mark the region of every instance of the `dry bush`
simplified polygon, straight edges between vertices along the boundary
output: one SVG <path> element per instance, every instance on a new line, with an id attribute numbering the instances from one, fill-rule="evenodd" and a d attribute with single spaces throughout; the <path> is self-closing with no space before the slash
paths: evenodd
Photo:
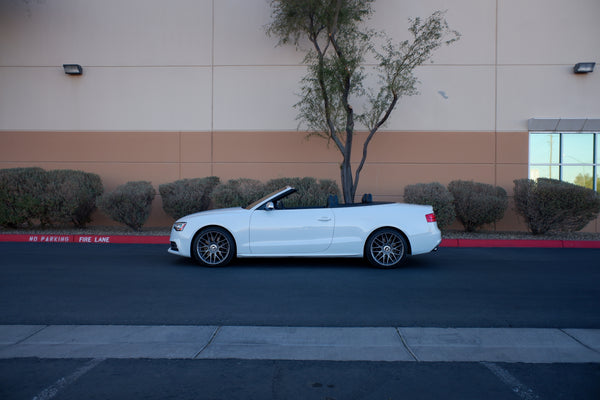
<path id="1" fill-rule="evenodd" d="M 506 191 L 502 188 L 487 184 L 470 181 L 457 180 L 450 182 L 448 188 L 454 197 L 454 203 L 457 219 L 463 224 L 465 231 L 470 232 L 474 231 L 484 225 L 496 222 L 502 219 L 508 206 L 508 200 Z"/>
<path id="2" fill-rule="evenodd" d="M 530 230 L 534 234 L 541 234 L 555 232 L 572 232 L 580 230 L 597 217 L 600 212 L 600 196 L 592 190 L 569 183 L 556 180 L 540 178 L 536 181 L 526 179 L 514 180 L 515 206 L 517 211 L 524 219 Z"/>
<path id="3" fill-rule="evenodd" d="M 112 218 L 113 220 L 124 224 L 137 231 L 141 229 L 148 219 L 151 211 L 152 203 L 157 192 L 149 181 L 134 181 L 119 186 L 113 191 L 105 194 L 101 196 L 98 202 L 99 208 Z"/>

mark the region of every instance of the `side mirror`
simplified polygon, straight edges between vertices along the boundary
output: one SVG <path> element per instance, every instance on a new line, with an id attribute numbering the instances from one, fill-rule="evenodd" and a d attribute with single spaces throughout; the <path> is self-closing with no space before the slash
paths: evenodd
<path id="1" fill-rule="evenodd" d="M 266 205 L 265 208 L 267 211 L 271 211 L 275 209 L 275 206 L 273 202 L 269 201 Z"/>

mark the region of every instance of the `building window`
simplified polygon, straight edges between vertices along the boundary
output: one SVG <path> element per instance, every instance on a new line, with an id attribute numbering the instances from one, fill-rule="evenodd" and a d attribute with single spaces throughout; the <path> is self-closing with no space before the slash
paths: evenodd
<path id="1" fill-rule="evenodd" d="M 557 179 L 596 190 L 600 187 L 600 133 L 596 132 L 531 132 L 529 136 L 529 179 L 546 178 Z"/>

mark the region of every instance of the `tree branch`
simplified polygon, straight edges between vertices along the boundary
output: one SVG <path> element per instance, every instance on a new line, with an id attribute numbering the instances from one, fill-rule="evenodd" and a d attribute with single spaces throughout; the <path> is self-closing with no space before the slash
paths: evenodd
<path id="1" fill-rule="evenodd" d="M 324 66 L 324 55 L 321 50 L 317 40 L 311 40 L 317 52 L 318 59 L 317 74 L 317 79 L 323 102 L 326 124 L 329 130 L 329 136 L 343 154 L 346 150 L 344 145 L 338 137 L 335 125 L 332 118 L 331 105 L 323 72 Z"/>
<path id="2" fill-rule="evenodd" d="M 356 188 L 358 185 L 359 177 L 365 163 L 367 156 L 367 152 L 369 144 L 375 134 L 378 130 L 387 120 L 391 114 L 398 100 L 398 96 L 394 92 L 392 101 L 388 107 L 386 112 L 382 118 L 370 131 L 363 145 L 363 152 L 360 163 L 355 172 L 355 176 L 354 185 Z"/>

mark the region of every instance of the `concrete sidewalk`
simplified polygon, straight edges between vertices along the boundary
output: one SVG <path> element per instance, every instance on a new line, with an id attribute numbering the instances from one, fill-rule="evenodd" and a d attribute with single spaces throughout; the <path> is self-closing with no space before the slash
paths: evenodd
<path id="1" fill-rule="evenodd" d="M 37 325 L 2 325 L 0 329 L 0 359 L 32 357 L 45 358 L 132 358 L 169 359 L 252 359 L 303 360 L 368 361 L 475 362 L 572 363 L 600 363 L 600 329 L 468 328 L 444 328 L 392 327 L 375 328 L 287 327 L 221 326 L 169 326 Z"/>

